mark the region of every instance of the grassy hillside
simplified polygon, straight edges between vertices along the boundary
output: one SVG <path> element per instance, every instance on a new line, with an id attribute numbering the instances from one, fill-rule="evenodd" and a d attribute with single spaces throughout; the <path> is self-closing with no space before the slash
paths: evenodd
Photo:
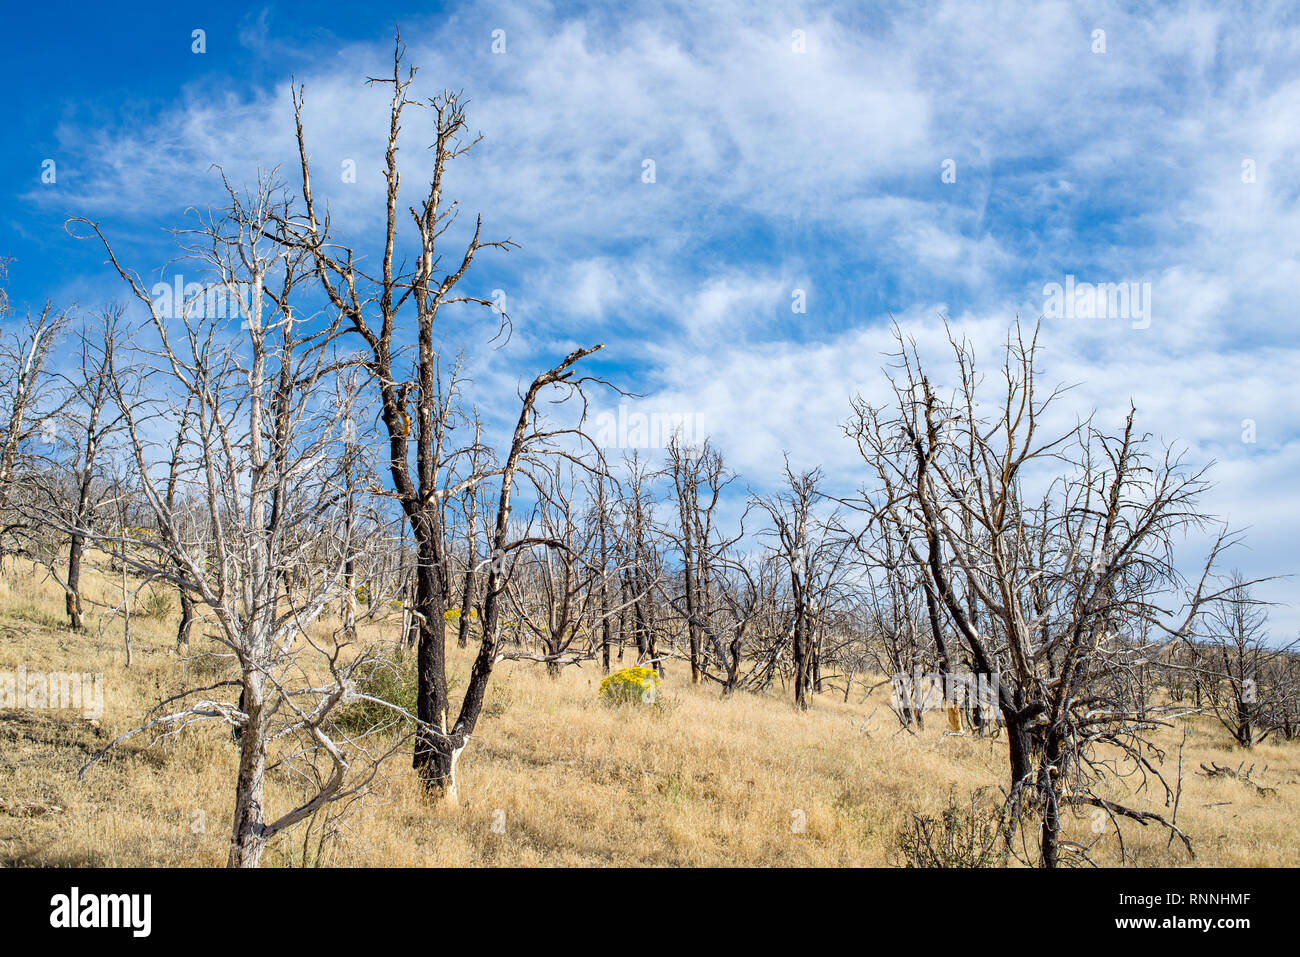
<path id="1" fill-rule="evenodd" d="M 500 664 L 484 716 L 459 765 L 461 794 L 456 804 L 425 802 L 417 791 L 406 753 L 393 759 L 371 793 L 337 824 L 321 821 L 273 845 L 265 865 L 885 865 L 899 862 L 896 838 L 915 812 L 938 815 L 953 792 L 962 802 L 975 789 L 1004 783 L 1005 741 L 946 734 L 937 719 L 915 734 L 900 730 L 886 703 L 888 688 L 819 695 L 810 713 L 800 714 L 780 695 L 720 699 L 715 686 L 691 687 L 685 666 L 669 664 L 662 708 L 611 708 L 597 699 L 600 669 L 590 663 L 549 680 L 538 663 Z M 76 865 L 224 865 L 237 754 L 227 728 L 210 721 L 152 746 L 147 733 L 132 739 L 78 782 L 77 769 L 106 742 L 135 726 L 151 707 L 187 685 L 210 684 L 232 673 L 228 663 L 201 656 L 182 661 L 174 651 L 175 617 L 132 619 L 134 663 L 126 669 L 121 620 L 74 635 L 63 626 L 61 593 L 23 564 L 0 577 L 0 671 L 103 672 L 106 708 L 98 721 L 70 711 L 0 710 L 0 863 L 7 866 Z M 1209 717 L 1187 722 L 1179 823 L 1195 842 L 1197 861 L 1155 827 L 1127 826 L 1125 840 L 1141 865 L 1294 866 L 1300 855 L 1300 746 L 1271 743 L 1244 754 Z M 1239 781 L 1207 778 L 1198 767 L 1210 762 L 1256 765 L 1254 778 L 1277 791 L 1266 795 Z M 267 800 L 272 814 L 292 806 L 291 782 L 273 772 Z M 1182 728 L 1163 733 L 1166 776 L 1175 777 Z M 1092 851 L 1101 864 L 1119 860 L 1112 831 Z M 1068 839 L 1095 841 L 1088 815 L 1069 823 Z M 1134 805 L 1168 812 L 1154 785 Z M 89 591 L 107 600 L 115 583 L 94 578 Z M 449 648 L 458 675 L 467 671 L 470 658 Z M 195 632 L 194 654 L 207 645 Z"/>

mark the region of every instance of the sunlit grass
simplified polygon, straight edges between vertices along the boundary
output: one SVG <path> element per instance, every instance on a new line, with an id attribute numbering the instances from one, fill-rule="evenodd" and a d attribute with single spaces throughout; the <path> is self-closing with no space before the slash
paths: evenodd
<path id="1" fill-rule="evenodd" d="M 785 695 L 720 697 L 716 685 L 690 686 L 688 668 L 671 662 L 660 690 L 663 707 L 611 706 L 599 699 L 600 669 L 591 663 L 548 679 L 541 664 L 503 661 L 494 677 L 483 718 L 458 767 L 461 795 L 455 806 L 423 800 L 404 753 L 396 757 L 363 803 L 353 808 L 318 859 L 316 839 L 300 829 L 273 845 L 264 864 L 319 862 L 329 865 L 885 865 L 898 862 L 894 840 L 913 812 L 939 814 L 954 784 L 959 795 L 1005 783 L 1005 740 L 947 735 L 937 719 L 915 734 L 900 730 L 885 701 L 887 686 L 864 701 L 864 688 L 817 696 L 809 713 L 798 713 Z M 75 635 L 63 626 L 63 595 L 28 564 L 0 576 L 0 670 L 103 672 L 106 710 L 97 723 L 71 712 L 0 711 L 0 862 L 9 865 L 223 865 L 226 857 L 237 753 L 228 728 L 209 722 L 155 747 L 142 735 L 77 782 L 77 769 L 105 742 L 129 729 L 168 693 L 234 672 L 229 660 L 180 660 L 175 651 L 176 609 L 165 619 L 132 618 L 134 665 L 126 669 L 120 619 L 105 624 L 91 612 L 87 632 Z M 1193 837 L 1200 865 L 1293 866 L 1300 855 L 1300 747 L 1275 742 L 1241 753 L 1209 718 L 1188 722 L 1178 823 Z M 1189 857 L 1161 828 L 1128 827 L 1126 845 L 1142 865 L 1186 865 Z M 1256 764 L 1255 778 L 1278 792 L 1264 797 L 1248 785 L 1197 774 L 1201 762 L 1238 763 Z M 1168 815 L 1157 786 L 1135 797 L 1133 779 L 1113 793 Z M 1175 779 L 1181 728 L 1161 733 L 1167 778 Z M 99 600 L 116 605 L 119 583 L 90 573 L 86 590 Z M 286 781 L 272 773 L 268 802 L 286 809 L 294 797 Z M 458 650 L 452 640 L 447 653 L 462 689 L 473 649 Z M 1091 817 L 1067 820 L 1067 838 L 1092 842 Z M 1118 861 L 1114 835 L 1104 836 L 1093 851 L 1100 864 Z M 395 623 L 367 634 L 371 641 L 393 641 Z M 209 647 L 196 630 L 192 653 Z"/>

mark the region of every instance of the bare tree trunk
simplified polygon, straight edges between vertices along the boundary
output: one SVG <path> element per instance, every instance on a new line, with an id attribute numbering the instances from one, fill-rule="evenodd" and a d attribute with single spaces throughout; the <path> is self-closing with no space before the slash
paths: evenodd
<path id="1" fill-rule="evenodd" d="M 1061 751 L 1059 739 L 1054 735 L 1050 735 L 1044 751 L 1044 758 L 1038 773 L 1038 797 L 1042 804 L 1042 814 L 1040 852 L 1040 866 L 1044 868 L 1055 868 L 1059 862 L 1060 834 L 1059 790 Z"/>
<path id="2" fill-rule="evenodd" d="M 431 530 L 423 529 L 428 520 L 412 517 L 412 523 L 420 543 L 417 553 L 415 608 L 418 617 L 417 672 L 420 691 L 417 717 L 423 723 L 416 736 L 413 766 L 426 788 L 444 790 L 451 788 L 455 753 L 446 739 L 449 705 L 446 675 L 444 615 L 446 611 L 446 601 L 439 575 Z"/>
<path id="3" fill-rule="evenodd" d="M 801 710 L 807 710 L 808 706 L 807 677 L 807 656 L 806 641 L 803 631 L 802 611 L 796 610 L 795 615 L 792 650 L 794 674 L 794 697 L 796 706 Z"/>
<path id="4" fill-rule="evenodd" d="M 125 663 L 125 667 L 130 668 L 133 662 L 133 653 L 131 629 L 131 613 L 127 564 L 123 560 L 122 567 L 122 591 L 123 601 L 122 608 L 124 627 Z"/>
<path id="5" fill-rule="evenodd" d="M 80 533 L 74 532 L 70 539 L 66 586 L 66 599 L 65 606 L 71 630 L 79 632 L 85 630 L 79 589 L 85 538 Z"/>
<path id="6" fill-rule="evenodd" d="M 236 786 L 236 801 L 227 866 L 233 868 L 255 868 L 259 866 L 265 846 L 264 787 L 266 752 L 263 712 L 263 676 L 255 671 L 246 671 L 243 678 L 241 705 L 249 719 L 241 726 L 239 771 Z"/>
<path id="7" fill-rule="evenodd" d="M 194 618 L 194 602 L 189 590 L 182 587 L 178 589 L 181 614 L 177 632 L 177 642 L 178 648 L 188 650 L 190 639 L 190 634 Z"/>

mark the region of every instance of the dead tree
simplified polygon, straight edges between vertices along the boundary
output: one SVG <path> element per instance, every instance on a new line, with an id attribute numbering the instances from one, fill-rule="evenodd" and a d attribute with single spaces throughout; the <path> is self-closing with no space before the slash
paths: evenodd
<path id="1" fill-rule="evenodd" d="M 208 634 L 238 662 L 239 678 L 184 692 L 159 704 L 158 715 L 109 745 L 151 728 L 167 734 L 201 719 L 224 720 L 237 732 L 239 759 L 228 866 L 256 867 L 270 840 L 334 801 L 346 801 L 366 788 L 381 762 L 408 738 L 339 733 L 332 715 L 356 694 L 357 675 L 371 657 L 364 648 L 353 654 L 342 631 L 313 630 L 340 598 L 353 554 L 345 537 L 320 534 L 341 522 L 346 480 L 339 430 L 349 410 L 320 403 L 324 377 L 332 371 L 330 346 L 339 322 L 319 319 L 307 305 L 302 287 L 312 262 L 275 235 L 290 212 L 277 186 L 262 180 L 252 192 L 227 186 L 229 208 L 178 234 L 188 258 L 214 279 L 211 287 L 237 305 L 235 316 L 214 315 L 209 296 L 186 298 L 172 315 L 150 296 L 137 272 L 120 264 L 98 226 L 80 219 L 102 243 L 115 270 L 149 312 L 153 346 L 109 355 L 108 380 L 123 421 L 142 505 L 152 519 L 148 537 L 94 535 L 95 544 L 147 579 L 163 579 L 187 590 L 205 613 Z M 194 442 L 184 444 L 186 461 L 162 485 L 153 420 L 178 406 L 189 407 Z M 273 758 L 306 785 L 299 803 L 278 815 L 268 815 L 267 772 Z M 205 521 L 200 528 L 174 509 L 177 495 L 202 505 Z M 283 569 L 308 569 L 288 597 L 281 594 Z M 225 700 L 217 688 L 238 690 L 238 701 Z M 130 368 L 150 370 L 134 377 L 124 374 Z"/>
<path id="2" fill-rule="evenodd" d="M 601 666 L 604 674 L 611 672 L 611 652 L 615 624 L 625 612 L 625 606 L 617 606 L 613 588 L 620 580 L 620 570 L 611 566 L 614 560 L 613 537 L 613 514 L 609 497 L 610 485 L 617 485 L 605 469 L 599 469 L 589 482 L 587 490 L 591 505 L 591 517 L 597 528 L 597 537 L 592 556 L 600 577 L 598 604 Z"/>
<path id="3" fill-rule="evenodd" d="M 789 491 L 776 494 L 770 498 L 756 498 L 753 503 L 768 513 L 773 526 L 771 534 L 776 538 L 772 553 L 782 564 L 789 578 L 790 594 L 789 623 L 786 629 L 793 663 L 794 700 L 797 707 L 805 711 L 808 706 L 808 684 L 811 667 L 809 644 L 811 621 L 809 582 L 811 570 L 809 551 L 811 512 L 820 476 L 820 472 L 792 473 L 787 463 L 786 469 Z"/>
<path id="4" fill-rule="evenodd" d="M 1112 820 L 1124 856 L 1119 820 L 1156 821 L 1190 843 L 1163 815 L 1122 806 L 1098 793 L 1097 781 L 1110 775 L 1135 774 L 1156 780 L 1171 803 L 1175 792 L 1164 777 L 1149 734 L 1179 713 L 1176 705 L 1145 707 L 1136 694 L 1134 670 L 1188 636 L 1196 619 L 1219 594 L 1209 585 L 1212 566 L 1234 539 L 1221 532 L 1197 582 L 1184 583 L 1173 564 L 1172 543 L 1185 530 L 1207 522 L 1196 502 L 1205 485 L 1204 471 L 1187 468 L 1175 451 L 1154 449 L 1137 430 L 1132 410 L 1118 432 L 1106 432 L 1088 421 L 1044 436 L 1045 413 L 1060 392 L 1040 395 L 1035 382 L 1036 335 L 1026 340 L 1017 326 L 1009 333 L 996 403 L 984 402 L 970 344 L 952 339 L 957 376 L 950 400 L 941 398 L 924 371 L 915 345 L 899 336 L 889 409 L 857 401 L 847 430 L 857 441 L 875 482 L 861 503 L 873 520 L 904 528 L 909 558 L 919 567 L 978 673 L 997 677 L 997 705 L 1007 726 L 1010 800 L 1019 813 L 1039 815 L 1038 864 L 1055 867 L 1063 852 L 1086 856 L 1087 849 L 1061 840 L 1061 810 L 1093 807 Z M 971 605 L 979 608 L 981 628 L 970 614 Z"/>
<path id="5" fill-rule="evenodd" d="M 194 396 L 186 395 L 172 417 L 177 428 L 166 457 L 167 477 L 163 492 L 163 505 L 178 526 L 202 522 L 202 504 L 190 500 L 182 487 L 188 429 L 192 423 L 191 414 Z M 180 615 L 177 632 L 177 651 L 183 653 L 188 651 L 196 613 L 194 594 L 190 589 L 179 583 L 174 585 L 179 599 Z M 173 557 L 174 572 L 179 576 L 184 576 L 185 567 L 179 559 Z M 196 540 L 198 536 L 192 536 L 189 540 Z"/>
<path id="6" fill-rule="evenodd" d="M 717 552 L 711 592 L 712 602 L 701 622 L 710 646 L 714 648 L 725 670 L 721 680 L 723 698 L 753 682 L 754 672 L 752 668 L 743 674 L 749 642 L 753 631 L 766 612 L 771 596 L 767 586 L 776 574 L 775 562 L 739 555 L 733 556 L 724 549 Z M 743 517 L 740 530 L 743 536 Z"/>
<path id="7" fill-rule="evenodd" d="M 651 667 L 662 675 L 664 670 L 658 645 L 660 622 L 656 599 L 660 591 L 660 584 L 665 577 L 663 547 L 655 517 L 656 500 L 654 486 L 655 474 L 635 450 L 624 462 L 625 478 L 621 485 L 622 497 L 619 503 L 617 524 L 619 529 L 615 550 L 618 557 L 621 585 L 620 604 L 628 614 L 620 619 L 620 644 L 625 643 L 629 634 L 637 650 L 637 662 Z"/>
<path id="8" fill-rule="evenodd" d="M 711 590 L 720 551 L 724 551 L 731 542 L 720 540 L 715 518 L 720 498 L 737 476 L 727 472 L 721 456 L 706 440 L 698 446 L 687 445 L 678 432 L 671 438 L 667 449 L 668 461 L 666 472 L 671 479 L 678 523 L 666 531 L 666 536 L 676 547 L 682 566 L 682 613 L 687 629 L 692 683 L 699 684 L 705 674 L 712 640 L 706 638 L 708 615 L 712 602 Z M 719 647 L 719 665 L 726 664 Z"/>
<path id="9" fill-rule="evenodd" d="M 1267 627 L 1267 603 L 1255 597 L 1242 575 L 1234 571 L 1227 580 L 1227 591 L 1212 604 L 1201 625 L 1204 631 L 1202 638 L 1207 653 L 1200 669 L 1210 710 L 1239 746 L 1250 749 L 1284 726 L 1285 700 L 1293 689 L 1277 679 L 1281 673 L 1274 667 L 1293 652 L 1296 642 L 1283 645 L 1270 643 Z"/>
<path id="10" fill-rule="evenodd" d="M 442 272 L 442 239 L 457 217 L 458 205 L 445 197 L 446 166 L 472 148 L 478 139 L 468 139 L 465 107 L 459 93 L 445 92 L 427 102 L 433 122 L 432 175 L 422 199 L 409 210 L 417 254 L 409 270 L 398 264 L 399 202 L 398 142 L 404 110 L 421 105 L 407 97 L 417 71 L 404 67 L 400 36 L 395 44 L 391 76 L 370 81 L 391 86 L 385 172 L 385 239 L 378 258 L 379 275 L 364 273 L 361 258 L 337 243 L 313 196 L 307 141 L 302 120 L 303 91 L 295 91 L 294 108 L 302 178 L 303 215 L 286 221 L 291 246 L 310 254 L 319 284 L 345 323 L 363 341 L 388 440 L 388 467 L 394 494 L 408 518 L 416 544 L 415 591 L 412 612 L 418 623 L 418 707 L 420 723 L 413 764 L 427 791 L 455 795 L 454 763 L 473 732 L 497 652 L 499 603 L 505 587 L 498 562 L 489 560 L 480 646 L 460 708 L 454 719 L 448 692 L 444 624 L 454 587 L 447 577 L 447 543 L 442 511 L 447 500 L 492 477 L 498 484 L 494 527 L 489 534 L 492 557 L 514 547 L 509 535 L 515 473 L 524 459 L 562 433 L 538 424 L 534 408 L 540 394 L 556 385 L 577 393 L 583 380 L 574 379 L 573 366 L 600 347 L 577 349 L 539 377 L 520 395 L 521 411 L 508 450 L 496 465 L 449 482 L 457 464 L 475 456 L 478 444 L 454 446 L 447 426 L 457 406 L 440 381 L 441 362 L 435 326 L 444 308 L 460 303 L 495 308 L 488 298 L 458 292 L 458 287 L 481 250 L 512 248 L 511 240 L 484 241 L 481 216 L 447 272 Z M 399 354 L 399 337 L 409 331 L 414 333 L 416 357 L 409 371 Z"/>
<path id="11" fill-rule="evenodd" d="M 600 562 L 597 544 L 603 530 L 597 509 L 583 508 L 574 495 L 579 489 L 572 462 L 559 462 L 549 474 L 534 469 L 528 476 L 535 481 L 536 505 L 529 538 L 533 543 L 515 564 L 507 594 L 520 625 L 522 648 L 503 653 L 503 658 L 544 661 L 548 676 L 557 677 L 563 667 L 595 658 L 600 648 L 599 634 L 622 609 L 606 600 L 612 581 L 617 580 L 620 569 Z M 526 645 L 531 642 L 540 650 L 532 653 Z"/>
<path id="12" fill-rule="evenodd" d="M 48 558 L 49 575 L 65 590 L 65 609 L 71 630 L 80 632 L 85 626 L 83 602 L 80 585 L 88 533 L 105 504 L 109 489 L 102 467 L 104 459 L 115 452 L 111 445 L 123 422 L 112 403 L 108 371 L 119 334 L 122 307 L 106 308 L 94 324 L 82 323 L 75 340 L 78 362 L 72 370 L 55 376 L 63 384 L 64 398 L 59 412 L 47 419 L 51 451 L 44 457 L 49 471 L 36 480 L 45 493 L 35 511 L 36 520 L 65 531 L 67 542 L 62 574 L 54 552 Z"/>
<path id="13" fill-rule="evenodd" d="M 785 634 L 790 648 L 795 705 L 803 711 L 808 708 L 811 693 L 820 690 L 821 644 L 825 616 L 835 600 L 846 566 L 847 542 L 833 532 L 839 520 L 832 516 L 819 520 L 813 506 L 822 496 L 820 488 L 823 477 L 820 469 L 795 474 L 786 463 L 786 489 L 771 496 L 753 498 L 753 504 L 766 512 L 772 526 L 766 534 L 774 540 L 772 551 L 784 566 L 789 578 L 789 610 Z"/>
<path id="14" fill-rule="evenodd" d="M 33 473 L 39 472 L 40 450 L 33 447 L 38 439 L 46 446 L 52 445 L 58 433 L 52 430 L 60 408 L 47 367 L 48 360 L 69 319 L 67 311 L 56 312 L 48 300 L 38 314 L 28 313 L 22 328 L 0 338 L 0 437 L 0 569 L 7 554 L 26 552 L 23 539 L 33 531 L 30 510 L 19 507 L 29 503 Z"/>

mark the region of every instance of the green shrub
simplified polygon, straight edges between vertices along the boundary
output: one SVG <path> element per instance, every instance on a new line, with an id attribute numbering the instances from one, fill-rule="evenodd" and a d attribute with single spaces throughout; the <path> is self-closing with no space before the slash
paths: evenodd
<path id="1" fill-rule="evenodd" d="M 5 612 L 9 617 L 26 621 L 52 630 L 65 629 L 68 625 L 67 617 L 28 605 L 19 605 L 9 609 Z"/>
<path id="2" fill-rule="evenodd" d="M 418 715 L 418 696 L 417 655 L 411 652 L 396 659 L 376 659 L 363 666 L 356 687 L 356 691 L 402 709 L 413 716 Z M 346 704 L 336 712 L 334 723 L 337 728 L 351 734 L 362 734 L 403 719 L 391 709 L 372 701 L 355 700 Z M 448 693 L 452 695 L 458 683 L 456 677 L 448 676 Z"/>
<path id="3" fill-rule="evenodd" d="M 494 685 L 491 689 L 482 711 L 483 716 L 493 718 L 500 717 L 507 713 L 514 702 L 514 694 L 509 686 Z"/>
<path id="4" fill-rule="evenodd" d="M 403 709 L 412 715 L 417 714 L 418 701 L 417 694 L 416 655 L 411 653 L 396 660 L 378 659 L 367 664 L 356 686 L 356 692 L 376 698 Z M 339 728 L 349 733 L 359 734 L 369 731 L 382 724 L 390 723 L 401 717 L 390 709 L 371 701 L 353 700 L 339 709 L 334 722 Z"/>
<path id="5" fill-rule="evenodd" d="M 239 678 L 239 667 L 235 656 L 213 641 L 212 646 L 218 650 L 207 652 L 201 652 L 183 658 L 189 675 L 205 681 L 232 680 Z"/>
<path id="6" fill-rule="evenodd" d="M 164 621 L 172 611 L 172 600 L 164 591 L 151 590 L 141 608 L 141 614 L 147 618 L 158 621 Z"/>
<path id="7" fill-rule="evenodd" d="M 1010 825 L 1007 805 L 988 799 L 986 789 L 981 789 L 971 794 L 969 806 L 957 804 L 954 785 L 949 792 L 948 805 L 938 817 L 913 813 L 910 822 L 898 831 L 894 845 L 903 866 L 921 868 L 980 868 L 1006 866 L 1009 854 Z"/>

